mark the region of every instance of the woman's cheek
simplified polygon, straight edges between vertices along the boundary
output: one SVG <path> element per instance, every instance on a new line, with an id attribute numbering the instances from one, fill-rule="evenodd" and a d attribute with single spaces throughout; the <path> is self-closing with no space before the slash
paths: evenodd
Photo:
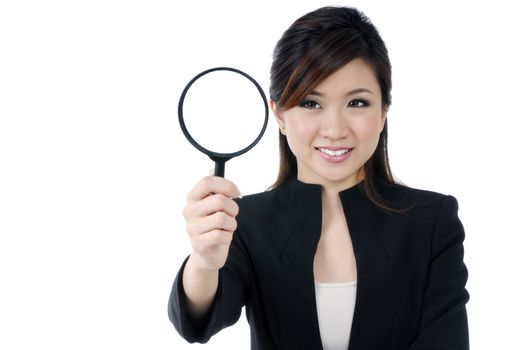
<path id="1" fill-rule="evenodd" d="M 353 127 L 358 138 L 363 139 L 378 139 L 380 132 L 382 129 L 381 125 L 382 121 L 380 117 L 376 116 L 369 116 L 359 121 L 361 122 L 356 123 Z"/>

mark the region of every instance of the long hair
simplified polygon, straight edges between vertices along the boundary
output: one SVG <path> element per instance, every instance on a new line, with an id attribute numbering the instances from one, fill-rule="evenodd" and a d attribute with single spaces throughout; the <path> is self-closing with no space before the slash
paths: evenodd
<path id="1" fill-rule="evenodd" d="M 385 45 L 377 30 L 368 17 L 356 9 L 347 7 L 323 7 L 299 18 L 286 30 L 274 49 L 270 78 L 270 96 L 279 109 L 286 110 L 296 106 L 327 77 L 355 58 L 361 58 L 370 65 L 375 74 L 381 90 L 383 110 L 387 111 L 391 104 L 391 66 Z M 392 207 L 384 200 L 375 187 L 374 177 L 378 177 L 390 183 L 395 183 L 389 164 L 387 144 L 388 136 L 388 126 L 386 121 L 374 153 L 364 165 L 364 189 L 367 196 L 376 206 L 394 212 L 402 211 Z M 298 173 L 296 158 L 289 147 L 286 137 L 279 132 L 279 144 L 280 160 L 279 173 L 276 181 L 271 187 L 276 188 Z"/>

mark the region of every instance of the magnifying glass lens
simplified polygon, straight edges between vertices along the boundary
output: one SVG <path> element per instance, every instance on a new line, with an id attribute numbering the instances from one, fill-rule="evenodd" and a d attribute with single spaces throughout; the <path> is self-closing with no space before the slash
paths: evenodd
<path id="1" fill-rule="evenodd" d="M 266 121 L 266 115 L 265 106 L 262 102 L 262 98 L 255 84 L 243 75 L 227 70 L 216 70 L 208 73 L 200 77 L 191 85 L 186 94 L 183 109 L 184 121 L 188 131 L 194 140 L 203 147 L 218 153 L 234 153 L 250 145 L 261 131 Z"/>

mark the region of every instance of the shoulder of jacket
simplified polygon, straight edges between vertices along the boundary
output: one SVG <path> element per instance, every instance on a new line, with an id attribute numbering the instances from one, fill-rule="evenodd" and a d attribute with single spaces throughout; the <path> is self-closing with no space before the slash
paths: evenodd
<path id="1" fill-rule="evenodd" d="M 411 187 L 404 184 L 382 182 L 379 186 L 379 191 L 382 197 L 390 203 L 394 204 L 398 207 L 408 207 L 417 209 L 422 208 L 426 208 L 434 210 L 433 208 L 439 209 L 447 198 L 452 198 L 455 200 L 452 196 L 442 193 L 434 191 Z"/>
<path id="2" fill-rule="evenodd" d="M 265 191 L 246 195 L 241 198 L 235 199 L 240 208 L 240 210 L 253 212 L 253 211 L 257 210 L 261 211 L 263 209 L 268 208 L 277 201 L 277 189 L 273 189 Z"/>
<path id="3" fill-rule="evenodd" d="M 295 196 L 293 186 L 290 184 L 286 184 L 272 189 L 261 192 L 243 196 L 243 197 L 235 200 L 239 207 L 238 219 L 243 221 L 248 220 L 252 222 L 266 222 L 273 219 L 278 214 L 291 215 L 291 210 L 295 209 L 293 204 Z"/>

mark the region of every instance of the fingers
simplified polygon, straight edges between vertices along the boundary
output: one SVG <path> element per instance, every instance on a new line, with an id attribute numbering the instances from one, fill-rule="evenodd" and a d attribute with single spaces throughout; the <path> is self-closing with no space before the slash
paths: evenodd
<path id="1" fill-rule="evenodd" d="M 230 244 L 233 238 L 233 233 L 221 230 L 214 230 L 198 236 L 194 241 L 194 249 L 199 251 L 204 252 L 208 249 L 217 245 L 221 245 Z"/>
<path id="2" fill-rule="evenodd" d="M 230 181 L 221 177 L 211 176 L 206 176 L 200 180 L 197 184 L 189 193 L 187 197 L 187 201 L 198 201 L 203 199 L 211 194 L 222 194 L 227 197 L 232 198 L 236 198 L 241 196 L 240 192 L 236 185 Z"/>
<path id="3" fill-rule="evenodd" d="M 221 177 L 208 176 L 201 179 L 189 193 L 187 197 L 187 204 L 183 211 L 183 216 L 185 217 L 187 225 L 187 234 L 189 235 L 194 252 L 206 262 L 205 265 L 210 267 L 219 268 L 225 264 L 233 234 L 237 227 L 237 222 L 235 218 L 239 211 L 238 205 L 232 198 L 241 196 L 240 192 L 234 183 Z"/>
<path id="4" fill-rule="evenodd" d="M 230 198 L 222 194 L 214 194 L 205 198 L 200 201 L 190 201 L 187 205 L 183 210 L 183 216 L 188 220 L 192 219 L 192 217 L 203 217 L 220 211 L 234 217 L 238 214 L 239 208 L 236 202 Z"/>
<path id="5" fill-rule="evenodd" d="M 207 233 L 214 230 L 219 230 L 231 232 L 235 231 L 237 227 L 237 223 L 235 218 L 223 212 L 216 212 L 216 213 L 209 215 L 205 217 L 194 220 L 187 222 L 187 231 L 189 235 L 194 236 L 202 234 Z"/>

